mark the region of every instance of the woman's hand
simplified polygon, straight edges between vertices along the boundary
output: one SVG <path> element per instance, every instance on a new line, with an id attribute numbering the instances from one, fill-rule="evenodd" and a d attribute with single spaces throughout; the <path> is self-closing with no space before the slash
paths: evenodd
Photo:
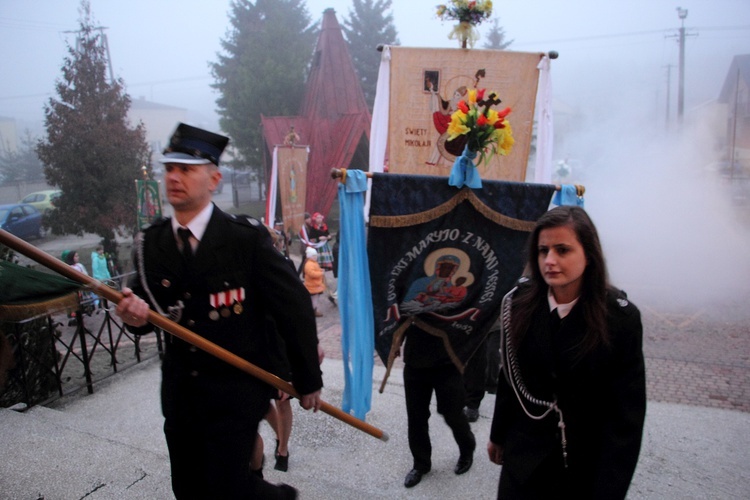
<path id="1" fill-rule="evenodd" d="M 501 446 L 489 441 L 487 445 L 488 456 L 490 461 L 498 465 L 503 465 L 503 460 L 504 448 Z"/>

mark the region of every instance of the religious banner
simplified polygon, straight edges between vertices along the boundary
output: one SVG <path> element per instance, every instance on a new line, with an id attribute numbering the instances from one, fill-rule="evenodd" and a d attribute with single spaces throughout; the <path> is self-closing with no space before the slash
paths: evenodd
<path id="1" fill-rule="evenodd" d="M 278 191 L 280 198 L 282 217 L 284 228 L 288 235 L 296 235 L 304 223 L 305 203 L 305 194 L 307 174 L 308 156 L 309 150 L 308 146 L 292 145 L 276 146 L 278 166 Z"/>
<path id="2" fill-rule="evenodd" d="M 409 328 L 418 328 L 442 339 L 454 364 L 461 370 L 485 337 L 498 315 L 500 302 L 523 271 L 525 242 L 537 219 L 548 209 L 555 186 L 498 181 L 484 181 L 482 189 L 457 188 L 449 186 L 446 177 L 385 174 L 373 174 L 368 247 L 372 292 L 376 350 L 385 364 Z"/>
<path id="3" fill-rule="evenodd" d="M 495 155 L 477 167 L 482 179 L 524 181 L 531 142 L 534 112 L 539 72 L 537 67 L 543 54 L 492 50 L 477 50 L 414 48 L 391 46 L 390 50 L 389 119 L 386 159 L 389 171 L 393 173 L 423 174 L 447 177 L 457 156 L 461 155 L 464 145 L 459 139 L 449 140 L 448 126 L 460 100 L 466 100 L 469 90 L 486 89 L 487 95 L 494 92 L 501 101 L 495 106 L 497 110 L 512 108 L 506 119 L 511 125 L 515 144 L 507 156 Z"/>
<path id="4" fill-rule="evenodd" d="M 136 180 L 137 202 L 137 226 L 140 231 L 149 226 L 154 219 L 162 216 L 162 207 L 159 186 L 159 182 L 154 180 Z"/>

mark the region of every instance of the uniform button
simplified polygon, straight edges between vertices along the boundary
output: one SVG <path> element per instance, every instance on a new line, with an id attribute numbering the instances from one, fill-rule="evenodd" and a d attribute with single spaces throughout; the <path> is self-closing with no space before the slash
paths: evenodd
<path id="1" fill-rule="evenodd" d="M 197 348 L 194 346 L 190 346 L 189 350 L 192 354 L 193 353 L 197 352 Z"/>
<path id="2" fill-rule="evenodd" d="M 194 370 L 190 372 L 190 375 L 193 377 L 197 377 L 198 375 L 198 371 L 196 370 Z"/>
<path id="3" fill-rule="evenodd" d="M 190 299 L 191 297 L 191 296 L 190 292 L 185 292 L 184 294 L 184 298 L 186 299 Z"/>
<path id="4" fill-rule="evenodd" d="M 187 323 L 190 327 L 194 326 L 195 322 L 195 321 L 191 319 L 190 321 L 189 319 Z"/>

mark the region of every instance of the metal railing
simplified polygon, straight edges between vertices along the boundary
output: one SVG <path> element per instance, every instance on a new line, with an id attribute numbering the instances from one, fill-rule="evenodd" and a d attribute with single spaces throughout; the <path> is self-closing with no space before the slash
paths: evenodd
<path id="1" fill-rule="evenodd" d="M 89 394 L 93 394 L 96 383 L 126 368 L 163 354 L 163 332 L 157 328 L 155 333 L 142 336 L 132 335 L 114 312 L 114 304 L 89 292 L 79 292 L 79 298 L 75 309 L 60 309 L 14 323 L 5 323 L 3 330 L 13 348 L 16 367 L 10 371 L 6 388 L 15 387 L 17 403 L 24 403 L 28 406 L 47 403 L 86 388 Z M 40 335 L 47 336 L 51 355 L 32 347 L 30 339 Z M 40 378 L 48 391 L 39 391 Z M 113 283 L 121 283 L 126 276 L 119 276 Z M 30 378 L 29 373 L 37 374 Z"/>

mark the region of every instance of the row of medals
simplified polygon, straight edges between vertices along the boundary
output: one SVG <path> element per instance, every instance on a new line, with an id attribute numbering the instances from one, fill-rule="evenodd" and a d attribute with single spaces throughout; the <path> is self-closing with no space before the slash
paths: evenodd
<path id="1" fill-rule="evenodd" d="M 232 313 L 239 315 L 243 312 L 243 306 L 239 302 L 235 302 L 230 309 L 228 305 L 223 306 L 219 309 L 214 309 L 209 312 L 209 319 L 216 321 L 221 317 L 226 318 L 230 317 Z"/>

